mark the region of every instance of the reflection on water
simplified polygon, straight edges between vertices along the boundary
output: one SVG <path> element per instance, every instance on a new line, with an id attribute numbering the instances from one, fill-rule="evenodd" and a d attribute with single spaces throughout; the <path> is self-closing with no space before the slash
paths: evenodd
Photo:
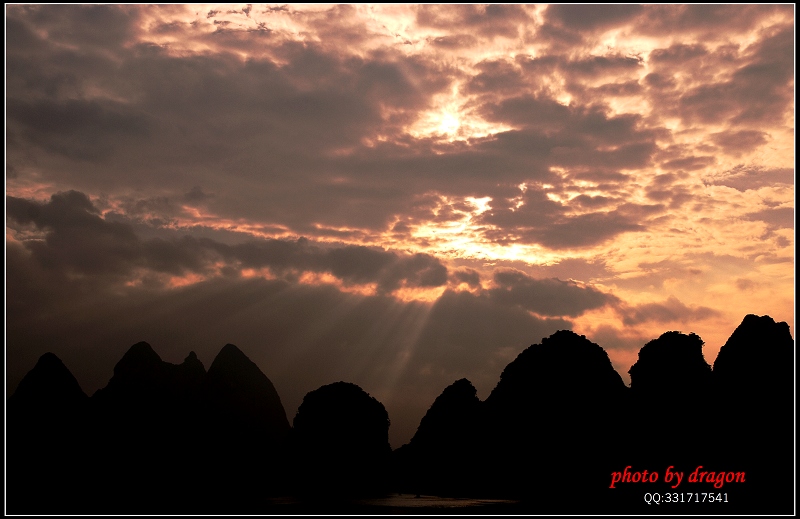
<path id="1" fill-rule="evenodd" d="M 500 507 L 519 504 L 517 500 L 444 497 L 428 495 L 400 494 L 392 494 L 387 496 L 356 499 L 350 498 L 344 498 L 340 499 L 330 496 L 326 499 L 306 500 L 294 497 L 273 497 L 265 499 L 267 506 L 277 510 L 318 512 L 322 511 L 339 512 L 346 511 L 350 512 L 367 511 L 374 513 L 401 513 L 405 509 L 421 513 L 425 510 L 448 509 L 473 509 L 481 507 Z"/>
<path id="2" fill-rule="evenodd" d="M 361 499 L 354 501 L 354 503 L 367 506 L 377 506 L 418 508 L 422 507 L 429 508 L 452 508 L 473 507 L 502 504 L 512 504 L 518 502 L 512 500 L 490 499 L 460 498 L 454 498 L 424 495 L 416 496 L 413 494 L 398 494 L 380 498 Z"/>

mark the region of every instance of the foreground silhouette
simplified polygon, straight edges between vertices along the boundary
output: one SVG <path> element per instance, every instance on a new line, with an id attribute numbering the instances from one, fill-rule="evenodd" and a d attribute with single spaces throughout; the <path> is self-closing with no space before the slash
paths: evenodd
<path id="1" fill-rule="evenodd" d="M 383 405 L 354 384 L 338 382 L 320 388 L 307 394 L 299 408 L 294 423 L 291 451 L 296 462 L 294 477 L 296 491 L 307 498 L 379 494 L 387 490 L 386 472 L 391 451 L 388 439 L 389 417 Z"/>
<path id="2" fill-rule="evenodd" d="M 461 513 L 623 513 L 784 514 L 793 513 L 794 453 L 793 341 L 787 324 L 748 314 L 721 350 L 712 370 L 702 355 L 703 339 L 671 330 L 644 345 L 630 370 L 631 386 L 626 388 L 602 347 L 570 331 L 560 331 L 525 350 L 506 367 L 490 396 L 481 402 L 472 383 L 460 378 L 437 396 L 410 442 L 391 453 L 388 441 L 389 417 L 383 405 L 353 383 L 336 382 L 306 394 L 291 428 L 277 391 L 263 372 L 237 346 L 225 345 L 207 370 L 192 351 L 180 365 L 167 363 L 145 342 L 134 344 L 115 367 L 110 383 L 88 398 L 64 364 L 52 352 L 42 356 L 7 402 L 7 512 L 14 514 L 141 514 L 146 513 L 217 514 L 310 513 L 446 513 L 446 509 L 384 508 L 363 499 L 393 492 L 479 498 L 514 498 L 518 503 L 457 510 Z M 657 507 L 644 503 L 644 493 L 723 494 L 728 503 L 686 503 Z M 685 475 L 683 486 L 677 489 L 663 478 L 668 467 Z M 645 470 L 659 476 L 643 484 L 640 479 Z"/>
<path id="3" fill-rule="evenodd" d="M 84 492 L 78 482 L 84 461 L 83 451 L 85 450 L 89 399 L 81 389 L 76 379 L 54 354 L 46 353 L 39 360 L 33 369 L 23 378 L 14 394 L 7 401 L 6 465 L 7 469 L 7 501 L 10 513 L 52 513 L 77 509 L 85 499 Z"/>

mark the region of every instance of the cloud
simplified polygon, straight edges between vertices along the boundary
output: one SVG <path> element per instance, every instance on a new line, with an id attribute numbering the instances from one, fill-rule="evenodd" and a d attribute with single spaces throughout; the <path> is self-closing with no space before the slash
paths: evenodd
<path id="1" fill-rule="evenodd" d="M 705 46 L 699 43 L 689 44 L 677 43 L 667 48 L 659 49 L 655 49 L 649 53 L 649 61 L 656 64 L 684 65 L 691 60 L 709 55 L 709 52 Z"/>
<path id="2" fill-rule="evenodd" d="M 668 170 L 684 170 L 691 171 L 705 168 L 710 165 L 714 164 L 715 160 L 714 157 L 708 156 L 702 156 L 696 157 L 686 157 L 667 161 L 661 164 L 661 168 Z"/>
<path id="3" fill-rule="evenodd" d="M 416 20 L 420 25 L 447 29 L 468 27 L 482 36 L 502 36 L 512 38 L 517 36 L 519 25 L 528 21 L 529 16 L 524 6 L 518 5 L 489 4 L 484 6 L 474 5 L 418 5 Z"/>
<path id="4" fill-rule="evenodd" d="M 523 205 L 516 207 L 517 202 L 512 199 L 506 207 L 499 204 L 480 216 L 479 221 L 494 227 L 483 232 L 486 237 L 501 242 L 537 243 L 556 250 L 587 247 L 601 243 L 612 238 L 620 233 L 643 230 L 644 226 L 632 216 L 617 210 L 596 212 L 574 215 L 568 214 L 568 206 L 551 200 L 543 190 L 528 189 L 521 198 Z M 576 205 L 581 203 L 586 200 L 577 200 Z"/>
<path id="5" fill-rule="evenodd" d="M 571 29 L 592 31 L 602 29 L 628 21 L 642 12 L 644 7 L 635 5 L 605 5 L 601 6 L 556 4 L 549 6 L 545 12 L 547 20 Z"/>
<path id="6" fill-rule="evenodd" d="M 645 34 L 693 34 L 705 36 L 716 34 L 719 30 L 728 31 L 743 31 L 755 26 L 764 19 L 785 8 L 767 5 L 753 5 L 741 7 L 730 5 L 655 5 L 644 8 L 644 18 L 638 28 Z"/>
<path id="7" fill-rule="evenodd" d="M 249 268 L 268 268 L 280 275 L 297 275 L 303 272 L 327 272 L 348 284 L 376 284 L 379 290 L 390 292 L 402 287 L 419 288 L 444 286 L 448 270 L 438 259 L 426 254 L 400 254 L 358 246 L 325 247 L 305 239 L 252 241 L 230 245 L 205 238 L 198 239 L 188 236 L 168 240 L 160 238 L 145 240 L 139 238 L 128 224 L 105 220 L 86 195 L 75 191 L 53 194 L 49 201 L 42 203 L 11 197 L 7 198 L 8 219 L 22 225 L 31 224 L 45 232 L 44 240 L 26 240 L 21 243 L 43 267 L 63 274 L 114 275 L 119 283 L 131 281 L 142 270 L 179 275 L 189 272 L 211 275 L 219 266 L 219 261 L 225 262 L 228 275 Z"/>
<path id="8" fill-rule="evenodd" d="M 782 207 L 778 208 L 769 208 L 747 214 L 745 218 L 751 221 L 762 221 L 766 223 L 771 230 L 778 229 L 794 229 L 795 211 L 793 207 Z"/>
<path id="9" fill-rule="evenodd" d="M 646 322 L 665 323 L 674 323 L 679 322 L 688 323 L 722 315 L 718 310 L 702 306 L 687 306 L 672 295 L 667 300 L 661 303 L 648 303 L 632 306 L 621 306 L 617 309 L 623 319 L 624 324 L 630 326 Z"/>
<path id="10" fill-rule="evenodd" d="M 792 185 L 794 182 L 794 170 L 787 168 L 772 169 L 760 168 L 750 168 L 741 166 L 724 172 L 720 175 L 707 180 L 710 184 L 730 187 L 742 192 L 770 185 Z"/>
<path id="11" fill-rule="evenodd" d="M 44 240 L 31 240 L 26 243 L 27 247 L 38 262 L 53 270 L 81 274 L 124 274 L 134 267 L 140 254 L 140 242 L 130 227 L 121 224 L 104 221 L 90 201 L 82 192 L 71 191 L 64 193 L 54 194 L 49 202 L 42 204 L 7 196 L 7 217 L 21 224 L 34 224 L 37 228 L 48 230 Z"/>
<path id="12" fill-rule="evenodd" d="M 577 283 L 555 279 L 534 279 L 519 271 L 498 269 L 494 273 L 493 279 L 495 287 L 487 291 L 488 296 L 493 300 L 503 304 L 515 305 L 543 316 L 566 316 L 575 317 L 591 309 L 599 308 L 606 305 L 616 303 L 617 299 L 611 295 L 603 293 L 591 287 L 581 287 Z"/>
<path id="13" fill-rule="evenodd" d="M 463 283 L 467 284 L 470 288 L 476 288 L 480 287 L 480 274 L 473 269 L 461 269 L 451 272 L 455 283 Z"/>
<path id="14" fill-rule="evenodd" d="M 738 157 L 744 153 L 748 152 L 767 142 L 767 135 L 763 132 L 751 130 L 736 131 L 720 132 L 711 134 L 712 139 L 716 144 L 724 149 L 727 153 Z"/>
<path id="15" fill-rule="evenodd" d="M 793 59 L 792 46 L 787 47 L 788 40 L 792 38 L 793 29 L 789 27 L 774 34 L 744 50 L 743 58 L 727 80 L 706 83 L 689 89 L 679 97 L 679 114 L 688 123 L 755 123 L 770 118 L 782 120 L 790 106 L 793 74 L 788 66 Z"/>
<path id="16" fill-rule="evenodd" d="M 200 186 L 193 186 L 188 192 L 184 194 L 184 199 L 190 202 L 200 202 L 209 198 L 214 195 L 204 192 Z"/>

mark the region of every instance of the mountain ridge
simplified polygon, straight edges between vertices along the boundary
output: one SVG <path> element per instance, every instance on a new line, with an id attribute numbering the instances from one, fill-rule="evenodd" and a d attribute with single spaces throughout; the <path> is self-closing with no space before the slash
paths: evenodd
<path id="1" fill-rule="evenodd" d="M 685 466 L 701 460 L 755 473 L 756 482 L 738 490 L 739 510 L 760 511 L 771 487 L 788 491 L 792 467 L 781 461 L 791 445 L 793 395 L 787 394 L 787 363 L 753 362 L 753 352 L 776 351 L 784 358 L 793 355 L 794 343 L 787 324 L 749 314 L 734 331 L 712 367 L 702 358 L 702 340 L 697 335 L 668 332 L 642 346 L 637 362 L 631 367 L 632 385 L 625 386 L 604 349 L 583 336 L 563 329 L 522 351 L 504 370 L 493 392 L 481 402 L 471 381 L 462 378 L 447 386 L 432 404 L 409 443 L 391 451 L 387 438 L 389 416 L 381 403 L 353 383 L 337 382 L 308 393 L 291 426 L 273 383 L 235 344 L 225 344 L 207 371 L 192 350 L 180 365 L 164 362 L 147 342 L 135 343 L 120 359 L 108 384 L 89 398 L 57 355 L 45 353 L 9 399 L 9 436 L 10 509 L 54 513 L 62 510 L 36 501 L 37 486 L 46 485 L 72 513 L 113 513 L 127 502 L 127 513 L 253 512 L 261 510 L 268 496 L 296 494 L 307 500 L 394 490 L 458 496 L 511 497 L 528 503 L 526 510 L 553 510 L 534 506 L 532 489 L 568 503 L 573 512 L 625 510 L 643 513 L 627 489 L 609 495 L 606 479 L 621 463 Z M 721 424 L 732 429 L 711 453 L 683 430 L 708 430 Z M 671 404 L 670 397 L 682 400 L 666 428 L 662 414 L 643 412 L 654 405 Z M 740 423 L 756 416 L 777 432 L 744 433 Z M 628 422 L 649 434 L 626 438 L 614 425 Z M 36 409 L 59 409 L 53 403 L 67 394 L 76 407 L 37 414 Z M 560 484 L 574 475 L 574 467 L 582 467 L 584 481 L 567 486 Z M 766 415 L 760 402 L 770 399 L 783 413 Z M 61 435 L 43 424 L 55 419 L 71 433 Z M 99 498 L 87 505 L 85 481 L 91 482 Z M 685 383 L 678 391 L 664 392 L 679 379 Z M 712 409 L 702 395 L 718 395 L 722 388 Z M 580 502 L 569 501 L 576 490 L 587 498 Z M 53 468 L 43 480 L 36 466 Z M 521 466 L 539 466 L 539 470 L 519 472 Z M 768 509 L 785 511 L 785 500 Z M 753 445 L 753 452 L 741 452 L 740 445 Z"/>

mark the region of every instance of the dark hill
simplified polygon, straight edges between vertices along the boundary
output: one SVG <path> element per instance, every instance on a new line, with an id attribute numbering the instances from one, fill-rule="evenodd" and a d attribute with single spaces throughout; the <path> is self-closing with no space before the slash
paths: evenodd
<path id="1" fill-rule="evenodd" d="M 305 396 L 294 419 L 293 444 L 299 470 L 296 474 L 296 481 L 301 485 L 300 492 L 316 494 L 367 494 L 385 490 L 388 464 L 391 450 L 388 440 L 389 418 L 384 406 L 357 385 L 343 382 L 336 382 L 312 391 Z"/>
<path id="2" fill-rule="evenodd" d="M 703 354 L 703 340 L 694 333 L 686 334 L 676 331 L 669 331 L 648 342 L 639 350 L 637 362 L 630 368 L 632 405 L 628 413 L 628 423 L 631 429 L 641 433 L 630 435 L 624 452 L 627 465 L 641 469 L 672 466 L 688 474 L 698 465 L 707 465 L 706 451 L 707 445 L 700 431 L 707 431 L 714 426 L 714 414 L 711 386 L 712 378 L 710 365 L 705 361 Z"/>
<path id="3" fill-rule="evenodd" d="M 439 453 L 444 453 L 448 451 L 459 451 L 466 446 L 466 439 L 474 429 L 478 418 L 480 402 L 477 396 L 477 391 L 470 381 L 466 379 L 460 379 L 449 386 L 439 395 L 421 421 L 418 430 L 409 443 L 414 447 L 422 450 Z"/>
<path id="4" fill-rule="evenodd" d="M 746 316 L 721 349 L 714 364 L 714 377 L 719 389 L 729 395 L 736 394 L 738 398 L 751 398 L 757 401 L 771 393 L 781 393 L 785 395 L 792 390 L 791 381 L 794 365 L 794 343 L 787 322 L 776 322 L 769 316 L 758 316 L 751 314 Z"/>
<path id="5" fill-rule="evenodd" d="M 238 429 L 236 435 L 248 435 L 260 442 L 269 442 L 282 441 L 288 433 L 290 426 L 279 396 L 272 383 L 262 371 L 235 345 L 227 344 L 214 359 L 201 385 L 201 396 L 204 410 L 212 428 L 217 425 L 223 435 L 226 430 Z"/>
<path id="6" fill-rule="evenodd" d="M 199 411 L 198 392 L 205 373 L 204 367 L 192 351 L 179 366 L 163 361 L 147 342 L 139 342 L 131 347 L 114 367 L 113 375 L 106 387 L 99 389 L 92 397 L 93 410 L 91 440 L 93 444 L 88 457 L 95 480 L 93 484 L 98 495 L 93 504 L 95 513 L 110 513 L 122 502 L 128 502 L 126 513 L 153 513 L 157 511 L 171 512 L 165 503 L 171 503 L 175 494 L 189 491 L 194 484 L 193 477 L 197 472 L 201 444 L 197 432 Z M 153 470 L 167 464 L 171 464 L 169 470 Z"/>
<path id="7" fill-rule="evenodd" d="M 68 413 L 77 408 L 84 406 L 88 398 L 81 388 L 74 376 L 56 355 L 48 352 L 41 356 L 32 370 L 25 375 L 14 393 L 8 400 L 8 412 L 33 413 L 40 416 L 46 413 Z"/>
<path id="8" fill-rule="evenodd" d="M 744 514 L 791 514 L 794 510 L 794 344 L 788 325 L 764 316 L 747 315 L 722 348 L 712 371 L 702 355 L 703 341 L 696 335 L 670 331 L 644 345 L 630 370 L 632 385 L 626 389 L 603 348 L 572 332 L 560 331 L 521 352 L 504 370 L 500 380 L 485 402 L 479 400 L 474 386 L 465 378 L 452 383 L 435 399 L 411 441 L 391 455 L 388 440 L 389 417 L 383 405 L 353 383 L 337 382 L 307 393 L 290 429 L 278 392 L 264 373 L 237 346 L 225 345 L 207 372 L 193 351 L 181 364 L 165 363 L 147 343 L 136 343 L 119 361 L 107 386 L 88 399 L 65 365 L 54 354 L 44 354 L 7 402 L 7 511 L 12 514 L 264 514 L 276 511 L 295 512 L 365 511 L 352 499 L 394 490 L 475 497 L 511 497 L 523 500 L 514 511 L 542 514 L 670 513 L 678 507 L 653 509 L 642 502 L 643 492 L 675 492 L 663 481 L 609 487 L 611 474 L 624 469 L 691 472 L 696 469 L 746 474 L 746 483 L 724 487 L 731 505 L 687 505 L 681 513 Z M 683 485 L 677 492 L 715 492 L 712 482 Z"/>
<path id="9" fill-rule="evenodd" d="M 216 356 L 200 385 L 199 398 L 199 428 L 202 451 L 205 455 L 202 469 L 203 479 L 197 481 L 196 487 L 203 489 L 203 513 L 252 513 L 258 511 L 257 504 L 263 496 L 279 494 L 287 491 L 286 442 L 290 429 L 284 408 L 277 392 L 269 378 L 235 345 L 227 344 Z"/>
<path id="10" fill-rule="evenodd" d="M 399 486 L 408 492 L 444 495 L 469 495 L 480 489 L 475 488 L 477 480 L 474 474 L 475 464 L 474 453 L 479 437 L 477 433 L 481 422 L 481 404 L 475 388 L 468 379 L 460 379 L 449 386 L 438 396 L 421 421 L 417 431 L 409 443 L 393 453 L 395 471 Z"/>
<path id="11" fill-rule="evenodd" d="M 84 471 L 88 410 L 88 398 L 73 375 L 55 354 L 45 353 L 31 371 L 27 373 L 7 403 L 6 453 L 7 512 L 13 514 L 25 513 L 54 514 L 73 507 L 84 499 L 84 491 L 81 485 L 86 475 Z"/>
<path id="12" fill-rule="evenodd" d="M 670 331 L 663 334 L 658 338 L 650 341 L 640 349 L 637 362 L 630 368 L 631 388 L 634 395 L 649 399 L 651 403 L 660 405 L 677 398 L 690 398 L 693 402 L 698 394 L 704 394 L 709 390 L 711 379 L 711 366 L 705 361 L 702 350 L 704 343 L 700 337 L 693 333 L 688 335 L 675 331 Z"/>
<path id="13" fill-rule="evenodd" d="M 115 366 L 113 375 L 106 387 L 99 389 L 92 398 L 96 405 L 105 412 L 117 415 L 125 414 L 132 418 L 139 414 L 149 415 L 158 414 L 174 415 L 177 406 L 192 406 L 201 382 L 205 374 L 205 369 L 194 352 L 190 353 L 181 365 L 176 365 L 163 361 L 147 342 L 141 342 L 132 346 Z"/>
<path id="14" fill-rule="evenodd" d="M 622 422 L 628 390 L 613 367 L 605 351 L 598 345 L 571 331 L 562 330 L 526 349 L 505 368 L 497 385 L 485 402 L 479 453 L 481 472 L 487 480 L 482 486 L 502 495 L 530 498 L 539 492 L 549 493 L 553 499 L 567 500 L 576 487 L 565 485 L 577 467 L 585 467 L 582 475 L 583 485 L 595 489 L 609 475 L 614 452 L 620 445 L 620 438 L 612 425 Z"/>
<path id="15" fill-rule="evenodd" d="M 751 315 L 746 316 L 722 347 L 714 364 L 714 397 L 712 401 L 716 419 L 714 424 L 719 433 L 711 449 L 714 463 L 730 470 L 745 471 L 751 479 L 740 492 L 741 509 L 755 513 L 791 514 L 793 510 L 789 500 L 773 498 L 778 495 L 790 495 L 794 494 L 793 481 L 796 477 L 793 465 L 794 455 L 792 447 L 795 437 L 795 393 L 793 385 L 795 347 L 788 323 L 776 322 L 769 316 Z"/>
<path id="16" fill-rule="evenodd" d="M 511 413 L 527 406 L 562 407 L 560 399 L 567 399 L 576 403 L 594 400 L 601 402 L 625 394 L 626 388 L 620 376 L 613 367 L 606 352 L 598 345 L 571 331 L 562 330 L 542 340 L 541 344 L 530 346 L 505 368 L 498 384 L 486 400 L 487 406 L 501 412 Z"/>

